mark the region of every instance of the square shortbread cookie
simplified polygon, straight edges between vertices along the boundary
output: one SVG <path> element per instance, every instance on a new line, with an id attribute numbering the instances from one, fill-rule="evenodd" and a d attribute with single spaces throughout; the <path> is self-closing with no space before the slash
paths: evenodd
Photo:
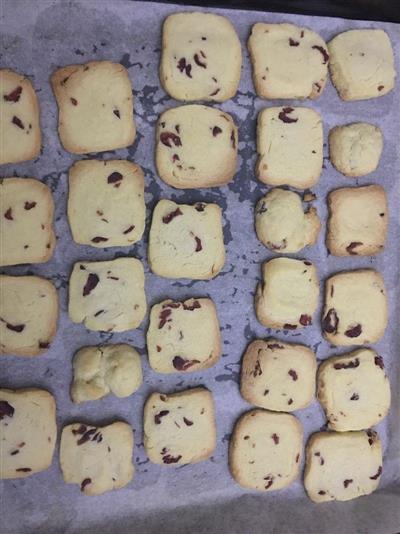
<path id="1" fill-rule="evenodd" d="M 157 124 L 156 145 L 156 162 L 158 174 L 169 185 L 179 188 L 193 188 L 222 186 L 231 181 L 236 171 L 237 147 L 237 128 L 231 116 L 218 109 L 199 105 L 186 105 L 167 110 L 160 117 Z"/>
<path id="2" fill-rule="evenodd" d="M 382 275 L 374 270 L 362 269 L 353 271 L 341 272 L 327 279 L 325 289 L 325 303 L 322 322 L 322 328 L 326 339 L 331 343 L 338 346 L 359 345 L 374 343 L 382 337 L 386 328 L 388 317 L 386 292 Z"/>
<path id="3" fill-rule="evenodd" d="M 81 262 L 75 263 L 70 279 L 69 290 L 69 316 L 74 323 L 84 323 L 87 329 L 97 331 L 120 332 L 136 328 L 141 324 L 146 312 L 146 300 L 144 288 L 144 270 L 141 262 L 134 258 L 119 258 L 110 261 L 92 262 Z"/>
<path id="4" fill-rule="evenodd" d="M 304 485 L 307 493 L 311 500 L 318 503 L 335 500 L 340 501 L 347 501 L 363 495 L 368 495 L 377 489 L 382 471 L 382 454 L 381 445 L 378 435 L 371 430 L 355 432 L 320 432 L 313 435 L 308 442 L 306 450 L 306 465 L 304 479 Z"/>
<path id="5" fill-rule="evenodd" d="M 169 278 L 209 279 L 216 276 L 223 267 L 225 259 L 225 253 L 223 237 L 221 208 L 216 204 L 197 203 L 192 205 L 177 204 L 169 200 L 163 199 L 158 202 L 153 212 L 149 241 L 148 261 L 152 270 L 155 274 Z"/>
<path id="6" fill-rule="evenodd" d="M 144 409 L 144 445 L 150 461 L 157 464 L 167 465 L 195 463 L 209 458 L 214 451 L 216 444 L 216 428 L 214 410 L 214 403 L 212 395 L 208 390 L 202 387 L 191 389 L 168 395 L 156 392 L 152 393 L 147 400 Z"/>
<path id="7" fill-rule="evenodd" d="M 197 298 L 179 302 L 167 300 L 154 305 L 151 310 L 149 327 L 147 333 L 147 346 L 150 365 L 155 371 L 163 373 L 186 372 L 192 372 L 211 367 L 217 362 L 221 354 L 221 344 L 219 323 L 215 306 L 212 300 L 208 298 Z"/>
<path id="8" fill-rule="evenodd" d="M 380 422 L 387 414 L 390 406 L 390 384 L 385 372 L 383 358 L 371 349 L 359 349 L 348 354 L 327 359 L 320 366 L 318 372 L 318 398 L 324 409 L 330 429 L 339 431 L 362 430 L 373 426 Z"/>
<path id="9" fill-rule="evenodd" d="M 303 345 L 287 343 L 274 339 L 265 340 L 255 340 L 247 348 L 242 360 L 240 390 L 244 399 L 250 403 L 269 410 L 291 412 L 305 407 L 313 400 L 315 389 L 316 361 L 314 352 L 309 348 Z"/>
<path id="10" fill-rule="evenodd" d="M 51 282 L 43 278 L 35 276 L 16 276 L 0 275 L 0 354 L 10 354 L 22 356 L 36 356 L 47 350 L 57 330 L 58 310 L 58 298 L 56 289 Z"/>
<path id="11" fill-rule="evenodd" d="M 329 67 L 332 80 L 341 98 L 347 101 L 362 100 L 385 95 L 393 89 L 396 75 L 392 46 L 386 31 L 379 29 L 358 29 L 344 32 L 333 38 L 328 44 L 330 59 Z"/>
<path id="12" fill-rule="evenodd" d="M 317 308 L 319 295 L 319 282 L 315 266 L 310 261 L 280 257 L 263 263 L 262 270 L 262 282 L 258 284 L 255 299 L 255 307 L 258 320 L 265 326 L 277 329 L 281 328 L 291 330 L 304 327 L 312 324 L 312 317 Z"/>
<path id="13" fill-rule="evenodd" d="M 388 208 L 385 190 L 380 185 L 371 185 L 362 187 L 338 189 L 329 193 L 328 198 L 329 215 L 328 222 L 328 229 L 326 241 L 328 250 L 335 256 L 363 255 L 373 255 L 382 251 L 386 239 L 388 222 Z"/>
<path id="14" fill-rule="evenodd" d="M 31 388 L 15 390 L 0 389 L 0 479 L 12 479 L 26 477 L 47 469 L 51 465 L 57 436 L 56 415 L 56 404 L 52 395 L 45 390 Z"/>
<path id="15" fill-rule="evenodd" d="M 299 189 L 306 189 L 314 186 L 318 181 L 321 173 L 323 160 L 323 133 L 321 117 L 317 112 L 309 108 L 277 107 L 263 109 L 259 114 L 257 126 L 257 151 L 259 155 L 256 170 L 258 179 L 268 185 L 287 185 Z"/>
<path id="16" fill-rule="evenodd" d="M 0 164 L 15 163 L 33 159 L 39 156 L 41 147 L 41 135 L 38 100 L 34 89 L 30 80 L 18 73 L 8 69 L 0 69 L 0 136 L 1 140 L 0 155 Z"/>
<path id="17" fill-rule="evenodd" d="M 293 415 L 269 412 L 265 410 L 256 409 L 242 415 L 236 424 L 231 438 L 229 452 L 229 464 L 231 473 L 237 483 L 244 487 L 261 491 L 273 491 L 287 487 L 298 477 L 302 447 L 303 430 L 301 424 Z"/>
<path id="18" fill-rule="evenodd" d="M 210 13 L 192 12 L 176 13 L 167 17 L 163 25 L 162 46 L 162 54 L 160 68 L 160 80 L 166 92 L 172 97 L 178 100 L 204 100 L 221 102 L 232 98 L 236 93 L 240 78 L 242 59 L 240 42 L 234 28 L 227 18 Z"/>
<path id="19" fill-rule="evenodd" d="M 126 486 L 132 480 L 134 473 L 134 466 L 132 460 L 134 441 L 132 429 L 126 422 L 116 422 L 109 425 L 100 427 L 77 423 L 65 426 L 62 431 L 60 447 L 60 463 L 64 482 L 80 485 L 80 490 L 87 495 L 97 495 Z"/>
<path id="20" fill-rule="evenodd" d="M 357 177 L 366 175 L 376 170 L 378 166 L 383 147 L 383 138 L 380 128 L 371 124 L 359 122 L 335 127 L 329 131 L 329 148 L 330 160 L 335 168 L 344 175 L 351 177 Z"/>
<path id="21" fill-rule="evenodd" d="M 252 63 L 254 84 L 258 96 L 271 99 L 284 98 L 293 98 L 298 99 L 309 98 L 314 99 L 319 97 L 325 86 L 327 77 L 329 57 L 326 42 L 316 33 L 308 29 L 290 24 L 276 24 L 256 23 L 252 28 L 248 46 Z"/>
<path id="22" fill-rule="evenodd" d="M 43 183 L 35 179 L 11 177 L 11 178 L 0 179 L 0 203 L 1 209 L 0 242 L 0 265 L 5 266 L 32 263 L 42 263 L 48 261 L 52 256 L 56 241 L 53 228 L 54 202 L 49 188 Z"/>
<path id="23" fill-rule="evenodd" d="M 118 160 L 85 160 L 76 162 L 70 169 L 69 177 L 68 217 L 74 241 L 80 244 L 90 245 L 96 247 L 129 246 L 141 239 L 145 225 L 144 177 L 141 168 L 137 165 L 128 161 Z"/>
<path id="24" fill-rule="evenodd" d="M 78 154 L 107 151 L 126 147 L 132 144 L 135 138 L 136 131 L 133 115 L 133 104 L 132 87 L 127 70 L 121 64 L 108 61 L 95 61 L 84 64 L 67 66 L 56 70 L 51 77 L 51 82 L 59 110 L 59 137 L 66 151 Z"/>
<path id="25" fill-rule="evenodd" d="M 278 251 L 281 253 L 290 253 L 297 252 L 307 246 L 315 244 L 321 227 L 321 223 L 317 213 L 316 209 L 311 207 L 303 208 L 301 196 L 296 193 L 284 189 L 274 188 L 258 201 L 255 210 L 255 226 L 258 239 L 268 248 L 273 251 Z"/>
<path id="26" fill-rule="evenodd" d="M 73 362 L 74 379 L 71 388 L 71 399 L 76 403 L 99 399 L 111 393 L 121 398 L 129 396 L 139 388 L 142 382 L 142 370 L 140 356 L 134 348 L 126 344 L 117 344 L 115 345 L 89 346 L 81 348 L 75 355 Z"/>

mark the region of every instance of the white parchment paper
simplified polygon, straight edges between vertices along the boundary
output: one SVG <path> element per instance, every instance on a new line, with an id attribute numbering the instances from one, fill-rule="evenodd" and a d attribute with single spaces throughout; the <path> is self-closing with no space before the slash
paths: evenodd
<path id="1" fill-rule="evenodd" d="M 1 2 L 0 64 L 30 76 L 40 100 L 44 151 L 36 161 L 1 167 L 0 176 L 33 176 L 49 184 L 56 201 L 56 231 L 58 242 L 54 258 L 46 264 L 3 269 L 10 274 L 37 274 L 51 278 L 59 290 L 61 312 L 57 336 L 48 353 L 36 358 L 0 357 L 1 387 L 39 386 L 48 389 L 56 396 L 59 431 L 66 422 L 78 421 L 102 424 L 121 418 L 135 427 L 135 478 L 126 488 L 97 497 L 82 496 L 78 487 L 62 482 L 57 449 L 51 469 L 26 479 L 0 482 L 0 531 L 11 534 L 100 532 L 109 533 L 262 533 L 393 534 L 400 531 L 399 458 L 400 454 L 399 417 L 400 305 L 399 274 L 400 240 L 399 88 L 380 99 L 348 103 L 341 101 L 330 81 L 319 101 L 263 101 L 255 96 L 246 44 L 252 23 L 259 21 L 296 23 L 317 30 L 327 42 L 338 33 L 351 28 L 383 28 L 388 32 L 395 50 L 397 69 L 400 73 L 400 29 L 394 24 L 244 11 L 214 10 L 231 18 L 243 45 L 243 67 L 238 96 L 219 107 L 233 115 L 239 127 L 239 151 L 238 174 L 228 187 L 188 192 L 171 189 L 158 178 L 154 164 L 154 141 L 156 117 L 167 108 L 177 105 L 161 88 L 158 76 L 162 22 L 167 14 L 178 11 L 202 9 L 125 0 L 8 0 Z M 389 236 L 384 253 L 376 257 L 335 258 L 326 254 L 324 223 L 317 245 L 294 256 L 315 261 L 321 280 L 321 298 L 324 280 L 331 272 L 368 266 L 383 272 L 389 298 L 390 320 L 384 338 L 374 346 L 383 357 L 391 380 L 394 401 L 389 416 L 377 428 L 384 444 L 384 468 L 379 490 L 370 496 L 345 503 L 314 504 L 306 497 L 300 479 L 286 490 L 262 495 L 240 488 L 230 476 L 227 464 L 228 441 L 235 419 L 250 407 L 240 396 L 238 388 L 239 363 L 246 345 L 253 339 L 270 335 L 290 341 L 306 343 L 314 348 L 319 359 L 347 351 L 330 347 L 322 338 L 319 322 L 298 332 L 272 332 L 258 324 L 253 311 L 253 294 L 260 275 L 261 262 L 273 256 L 255 237 L 252 212 L 256 201 L 267 189 L 253 175 L 256 158 L 255 135 L 257 112 L 266 106 L 283 104 L 311 106 L 322 114 L 325 139 L 331 126 L 356 121 L 369 121 L 382 127 L 385 147 L 379 168 L 373 174 L 355 181 L 342 176 L 330 165 L 326 143 L 324 148 L 325 162 L 320 182 L 314 189 L 318 199 L 315 204 L 325 223 L 327 213 L 326 196 L 330 190 L 347 185 L 381 183 L 388 193 L 390 208 Z M 93 249 L 73 243 L 66 218 L 67 182 L 68 167 L 78 158 L 62 150 L 57 134 L 57 108 L 49 84 L 50 73 L 59 66 L 101 59 L 117 61 L 127 67 L 133 84 L 138 135 L 132 147 L 95 156 L 101 159 L 128 158 L 143 166 L 146 179 L 147 224 L 144 239 L 132 248 Z M 214 368 L 193 374 L 165 376 L 152 372 L 147 362 L 145 339 L 148 316 L 139 329 L 119 334 L 100 334 L 71 323 L 67 315 L 67 292 L 69 275 L 74 261 L 110 259 L 130 254 L 143 260 L 146 270 L 146 289 L 149 305 L 165 298 L 212 297 L 218 308 L 223 340 L 223 356 Z M 151 211 L 159 198 L 170 198 L 180 202 L 215 201 L 223 208 L 227 262 L 221 274 L 210 282 L 159 279 L 148 270 L 146 256 Z M 218 446 L 211 460 L 191 466 L 167 468 L 150 464 L 144 451 L 142 436 L 142 408 L 150 391 L 168 392 L 203 384 L 213 392 L 217 410 Z M 70 401 L 71 357 L 82 345 L 128 341 L 142 353 L 144 384 L 135 395 L 123 400 L 112 396 L 78 406 Z M 306 438 L 326 423 L 320 405 L 316 402 L 296 413 L 304 426 Z"/>

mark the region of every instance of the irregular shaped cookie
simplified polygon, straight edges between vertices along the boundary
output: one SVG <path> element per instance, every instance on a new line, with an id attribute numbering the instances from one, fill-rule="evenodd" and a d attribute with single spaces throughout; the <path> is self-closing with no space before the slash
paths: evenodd
<path id="1" fill-rule="evenodd" d="M 269 185 L 287 185 L 299 189 L 306 189 L 314 186 L 318 181 L 322 170 L 323 156 L 323 134 L 321 116 L 315 111 L 308 108 L 296 107 L 270 107 L 259 112 L 257 128 L 257 151 L 259 155 L 256 170 L 257 176 L 259 180 Z"/>
<path id="2" fill-rule="evenodd" d="M 387 323 L 387 301 L 384 281 L 380 273 L 367 269 L 351 271 L 342 272 L 328 278 L 325 287 L 325 302 L 322 323 L 322 327 L 325 338 L 331 343 L 338 346 L 361 345 L 377 342 L 383 336 Z"/>
<path id="3" fill-rule="evenodd" d="M 0 179 L 0 204 L 1 208 L 0 241 L 0 265 L 4 266 L 31 263 L 42 263 L 48 261 L 52 256 L 56 241 L 53 228 L 54 202 L 49 188 L 43 183 L 35 179 L 11 177 L 11 178 Z"/>
<path id="4" fill-rule="evenodd" d="M 350 177 L 357 177 L 366 175 L 376 170 L 380 159 L 383 147 L 383 140 L 382 133 L 379 127 L 368 123 L 363 123 L 359 122 L 341 126 L 337 126 L 330 130 L 329 135 L 329 146 L 330 160 L 336 169 L 343 174 Z"/>
<path id="5" fill-rule="evenodd" d="M 39 156 L 41 147 L 41 135 L 38 100 L 34 89 L 29 79 L 14 71 L 7 69 L 0 69 L 0 114 L 1 118 L 0 127 L 1 148 L 0 155 L 0 164 L 15 163 L 33 159 Z"/>
<path id="6" fill-rule="evenodd" d="M 126 344 L 118 344 L 114 345 L 90 346 L 80 349 L 75 356 L 73 362 L 74 379 L 71 388 L 71 395 L 73 402 L 78 403 L 99 399 L 111 393 L 121 398 L 129 396 L 139 388 L 142 382 L 142 372 L 140 356 L 134 348 Z"/>
<path id="7" fill-rule="evenodd" d="M 250 403 L 269 410 L 291 412 L 305 407 L 313 400 L 315 390 L 316 358 L 314 352 L 309 348 L 303 345 L 287 343 L 274 339 L 265 340 L 254 340 L 247 348 L 242 360 L 240 390 L 243 398 Z"/>
<path id="8" fill-rule="evenodd" d="M 320 365 L 318 372 L 318 385 L 317 396 L 326 414 L 329 428 L 339 431 L 360 430 L 374 426 L 387 415 L 390 405 L 390 384 L 385 372 L 383 358 L 371 349 L 359 349 L 345 355 L 329 358 Z"/>
<path id="9" fill-rule="evenodd" d="M 144 445 L 150 461 L 157 464 L 169 465 L 194 463 L 210 458 L 216 446 L 216 428 L 214 410 L 214 403 L 212 395 L 208 390 L 202 387 L 199 387 L 168 395 L 155 392 L 150 395 L 146 402 L 144 410 Z"/>
<path id="10" fill-rule="evenodd" d="M 56 415 L 56 404 L 52 395 L 45 390 L 32 388 L 18 390 L 0 389 L 0 479 L 13 479 L 26 477 L 47 469 L 51 465 L 57 436 Z"/>
<path id="11" fill-rule="evenodd" d="M 388 222 L 388 209 L 386 193 L 380 185 L 371 185 L 362 187 L 338 189 L 329 193 L 328 198 L 329 213 L 327 238 L 326 239 L 327 247 L 331 254 L 338 256 L 361 255 L 373 255 L 382 251 L 386 239 Z"/>
<path id="12" fill-rule="evenodd" d="M 329 68 L 332 80 L 341 98 L 347 101 L 362 100 L 385 95 L 393 89 L 396 75 L 392 46 L 386 31 L 379 29 L 358 29 L 344 32 L 333 38 L 328 44 L 330 59 Z"/>
<path id="13" fill-rule="evenodd" d="M 231 474 L 238 484 L 244 487 L 261 491 L 273 491 L 287 487 L 298 477 L 302 448 L 303 431 L 300 422 L 291 414 L 275 413 L 260 409 L 256 409 L 243 414 L 236 424 L 231 438 L 229 452 L 229 463 Z"/>
<path id="14" fill-rule="evenodd" d="M 237 147 L 238 138 L 237 129 L 231 116 L 218 109 L 200 105 L 186 105 L 167 110 L 160 117 L 157 125 L 156 144 L 156 162 L 158 174 L 169 185 L 179 188 L 193 188 L 222 186 L 231 181 L 236 171 Z"/>
<path id="15" fill-rule="evenodd" d="M 369 494 L 377 489 L 382 471 L 382 452 L 379 437 L 376 433 L 370 430 L 355 432 L 317 432 L 309 439 L 306 450 L 306 465 L 304 479 L 304 485 L 309 498 L 316 503 L 335 500 L 340 501 L 345 501 Z"/>
<path id="16" fill-rule="evenodd" d="M 74 241 L 80 244 L 84 244 L 102 248 L 116 246 L 129 246 L 141 239 L 145 225 L 144 177 L 141 168 L 137 165 L 128 161 L 118 160 L 83 160 L 77 162 L 70 168 L 69 177 L 68 217 Z"/>
<path id="17" fill-rule="evenodd" d="M 255 300 L 255 306 L 257 318 L 265 327 L 280 328 L 291 330 L 304 327 L 312 324 L 312 317 L 317 308 L 319 295 L 319 282 L 315 266 L 309 261 L 280 257 L 263 263 L 262 270 L 262 282 L 257 285 Z"/>
<path id="18" fill-rule="evenodd" d="M 147 346 L 150 365 L 155 371 L 163 373 L 186 372 L 191 372 L 211 367 L 217 362 L 221 354 L 221 345 L 219 323 L 215 306 L 212 300 L 208 298 L 198 298 L 179 302 L 167 300 L 153 306 L 151 310 L 149 328 L 147 332 Z"/>
<path id="19" fill-rule="evenodd" d="M 79 484 L 81 492 L 87 495 L 97 495 L 126 486 L 132 480 L 134 473 L 134 466 L 132 460 L 134 441 L 132 429 L 128 424 L 120 421 L 103 427 L 93 426 L 79 423 L 75 423 L 64 427 L 62 431 L 60 447 L 60 465 L 65 483 Z"/>
<path id="20" fill-rule="evenodd" d="M 329 57 L 326 43 L 318 34 L 306 28 L 288 24 L 276 24 L 256 23 L 252 28 L 248 44 L 253 70 L 253 78 L 256 91 L 258 96 L 271 99 L 284 98 L 293 98 L 298 99 L 309 98 L 314 99 L 319 97 L 325 86 L 327 77 Z"/>
<path id="21" fill-rule="evenodd" d="M 118 149 L 131 145 L 135 139 L 136 131 L 133 115 L 133 103 L 132 88 L 128 73 L 123 65 L 106 61 L 94 61 L 84 64 L 67 66 L 56 70 L 51 77 L 51 83 L 57 102 L 59 110 L 59 125 L 58 129 L 61 142 L 67 151 L 78 154 Z"/>
<path id="22" fill-rule="evenodd" d="M 146 300 L 144 288 L 144 272 L 142 264 L 138 259 L 130 258 L 119 258 L 110 261 L 94 262 L 81 262 L 75 263 L 70 279 L 69 290 L 69 316 L 74 323 L 84 323 L 89 330 L 113 332 L 119 332 L 137 328 L 142 321 L 146 312 Z"/>
<path id="23" fill-rule="evenodd" d="M 148 259 L 151 269 L 155 274 L 169 278 L 209 279 L 215 277 L 223 267 L 225 260 L 225 252 L 223 238 L 221 208 L 216 204 L 197 203 L 193 205 L 178 204 L 169 200 L 163 199 L 158 202 L 153 212 L 152 222 L 150 231 Z"/>
<path id="24" fill-rule="evenodd" d="M 258 239 L 268 248 L 273 251 L 278 251 L 282 253 L 288 253 L 297 252 L 306 246 L 315 244 L 321 227 L 320 219 L 315 208 L 309 207 L 304 210 L 301 198 L 298 194 L 291 191 L 275 188 L 268 193 L 258 201 L 255 210 L 255 226 Z"/>
<path id="25" fill-rule="evenodd" d="M 239 83 L 242 59 L 240 42 L 234 28 L 227 18 L 215 14 L 198 12 L 174 13 L 167 17 L 163 25 L 162 48 L 162 54 L 160 68 L 160 80 L 163 87 L 170 96 L 178 100 L 201 100 L 222 102 L 231 98 L 235 95 Z"/>
<path id="26" fill-rule="evenodd" d="M 16 276 L 0 275 L 0 354 L 10 354 L 24 356 L 36 356 L 47 350 L 56 333 L 58 316 L 58 298 L 56 289 L 51 282 L 43 278 L 35 276 Z"/>

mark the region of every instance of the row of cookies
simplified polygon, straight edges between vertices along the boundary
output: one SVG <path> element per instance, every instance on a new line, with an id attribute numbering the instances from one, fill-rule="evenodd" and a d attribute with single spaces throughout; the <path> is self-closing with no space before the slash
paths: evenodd
<path id="1" fill-rule="evenodd" d="M 255 409 L 243 414 L 237 422 L 230 441 L 229 462 L 232 475 L 238 483 L 245 487 L 262 491 L 272 491 L 289 486 L 299 475 L 303 444 L 303 431 L 300 423 L 294 415 Z M 216 432 L 214 402 L 211 392 L 202 387 L 171 394 L 153 392 L 146 401 L 144 412 L 144 445 L 150 461 L 156 464 L 170 466 L 194 463 L 209 458 L 216 448 Z M 320 432 L 313 435 L 308 442 L 304 483 L 307 493 L 313 501 L 346 500 L 370 493 L 376 489 L 382 472 L 382 451 L 378 435 L 371 430 L 339 433 Z M 100 427 L 77 422 L 66 426 L 62 429 L 60 445 L 60 465 L 65 483 L 78 484 L 81 492 L 88 495 L 96 495 L 126 486 L 132 479 L 135 471 L 132 459 L 134 442 L 132 428 L 125 422 L 117 421 L 109 425 Z M 0 407 L 3 446 L 0 451 L 1 478 L 12 479 L 30 476 L 51 466 L 57 437 L 55 398 L 45 390 L 35 389 L 10 390 L 1 389 L 0 394 Z"/>

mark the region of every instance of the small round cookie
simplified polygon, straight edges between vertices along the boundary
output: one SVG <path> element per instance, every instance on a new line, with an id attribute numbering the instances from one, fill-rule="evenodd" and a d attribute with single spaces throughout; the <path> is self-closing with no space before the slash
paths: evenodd
<path id="1" fill-rule="evenodd" d="M 393 89 L 396 75 L 392 45 L 386 32 L 381 29 L 357 29 L 343 32 L 334 37 L 328 44 L 330 59 L 329 68 L 332 80 L 341 98 L 346 101 L 360 100 L 383 96 Z"/>
<path id="2" fill-rule="evenodd" d="M 278 251 L 282 253 L 289 253 L 298 252 L 306 246 L 312 245 L 316 242 L 321 226 L 320 220 L 318 216 L 315 208 L 309 208 L 304 211 L 301 198 L 298 194 L 291 191 L 275 188 L 268 193 L 258 201 L 255 210 L 255 225 L 258 238 L 266 247 L 273 251 Z"/>
<path id="3" fill-rule="evenodd" d="M 253 70 L 253 79 L 258 96 L 271 99 L 286 98 L 302 99 L 306 98 L 315 99 L 319 97 L 325 86 L 328 70 L 329 55 L 327 49 L 327 45 L 320 35 L 310 29 L 289 24 L 276 24 L 256 23 L 252 28 L 248 44 Z"/>
<path id="4" fill-rule="evenodd" d="M 322 363 L 319 368 L 317 382 L 318 386 L 317 393 L 318 399 L 325 410 L 329 428 L 338 431 L 361 430 L 374 426 L 387 416 L 390 405 L 390 384 L 385 372 L 383 358 L 371 349 L 360 349 L 342 356 L 332 357 Z"/>
<path id="5" fill-rule="evenodd" d="M 272 338 L 267 340 L 255 340 L 247 348 L 242 361 L 240 389 L 243 398 L 250 403 L 263 408 L 275 411 L 291 412 L 305 407 L 313 400 L 315 391 L 316 360 L 314 352 L 309 348 L 303 345 L 286 343 Z"/>
<path id="6" fill-rule="evenodd" d="M 325 292 L 325 302 L 322 321 L 322 327 L 325 338 L 331 343 L 338 346 L 361 345 L 373 343 L 379 340 L 383 335 L 387 325 L 388 317 L 386 292 L 383 278 L 380 273 L 369 269 L 361 269 L 352 271 L 342 272 L 332 276 L 326 281 Z"/>
<path id="7" fill-rule="evenodd" d="M 328 202 L 329 214 L 326 241 L 327 247 L 331 254 L 338 256 L 346 256 L 359 255 L 363 256 L 377 254 L 383 250 L 387 234 L 388 220 L 388 207 L 386 191 L 379 185 L 369 185 L 369 186 L 338 189 L 330 192 L 328 196 Z"/>
<path id="8" fill-rule="evenodd" d="M 246 413 L 240 417 L 236 424 L 231 438 L 229 450 L 229 464 L 231 473 L 234 479 L 243 487 L 262 491 L 273 491 L 287 487 L 298 477 L 302 448 L 303 430 L 301 424 L 292 414 L 275 413 L 260 409 L 256 409 Z"/>
<path id="9" fill-rule="evenodd" d="M 257 286 L 255 298 L 255 307 L 257 318 L 263 326 L 279 329 L 293 330 L 311 325 L 313 315 L 317 309 L 319 294 L 319 282 L 316 268 L 310 261 L 279 257 L 263 263 L 262 270 L 262 281 Z"/>
<path id="10" fill-rule="evenodd" d="M 307 444 L 306 451 L 306 464 L 304 478 L 305 489 L 310 499 L 316 503 L 330 501 L 345 501 L 369 494 L 377 489 L 382 471 L 382 451 L 379 436 L 371 430 L 352 432 L 319 432 L 312 435 Z"/>
<path id="11" fill-rule="evenodd" d="M 350 177 L 358 177 L 366 175 L 376 170 L 378 166 L 383 147 L 383 137 L 380 128 L 371 124 L 359 122 L 341 126 L 337 126 L 330 130 L 329 135 L 329 150 L 330 160 L 335 168 L 344 175 Z"/>

